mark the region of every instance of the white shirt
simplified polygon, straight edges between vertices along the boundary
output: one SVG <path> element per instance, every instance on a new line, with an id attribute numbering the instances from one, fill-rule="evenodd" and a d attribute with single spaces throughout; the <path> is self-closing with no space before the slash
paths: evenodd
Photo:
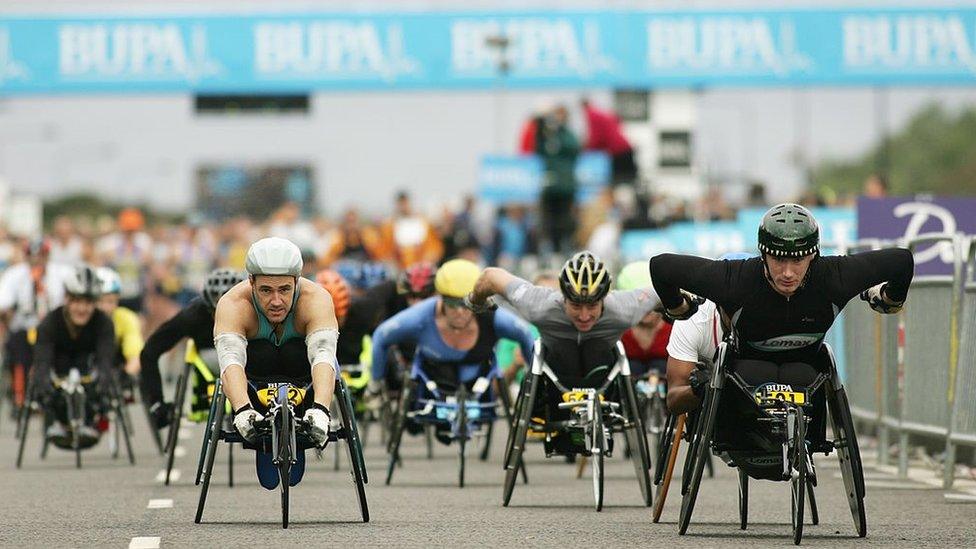
<path id="1" fill-rule="evenodd" d="M 667 349 L 669 356 L 682 361 L 694 363 L 701 362 L 711 364 L 718 345 L 723 340 L 724 334 L 716 305 L 709 300 L 699 306 L 699 310 L 688 320 L 674 322 Z"/>
<path id="2" fill-rule="evenodd" d="M 48 312 L 62 305 L 64 300 L 64 284 L 68 275 L 72 273 L 72 269 L 63 265 L 49 263 L 46 268 L 44 278 L 44 293 L 36 295 L 29 265 L 25 262 L 10 267 L 0 278 L 0 310 L 13 310 L 14 314 L 9 328 L 13 331 L 26 330 L 35 327 Z"/>

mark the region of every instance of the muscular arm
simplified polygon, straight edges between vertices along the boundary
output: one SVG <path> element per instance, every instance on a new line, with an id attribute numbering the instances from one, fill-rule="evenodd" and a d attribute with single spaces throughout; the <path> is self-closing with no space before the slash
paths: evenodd
<path id="1" fill-rule="evenodd" d="M 732 265 L 743 263 L 739 261 L 716 261 L 688 255 L 668 254 L 661 254 L 650 259 L 649 267 L 653 285 L 664 307 L 671 311 L 684 307 L 684 300 L 679 290 L 685 290 L 715 302 L 722 303 L 727 301 L 733 276 Z"/>
<path id="2" fill-rule="evenodd" d="M 828 277 L 827 286 L 830 290 L 832 300 L 838 305 L 842 305 L 863 291 L 883 282 L 887 282 L 884 298 L 895 304 L 904 302 L 914 273 L 914 260 L 911 252 L 903 248 L 894 248 L 860 253 L 848 256 L 833 256 L 821 258 L 825 271 L 824 276 Z"/>
<path id="3" fill-rule="evenodd" d="M 689 382 L 691 372 L 698 366 L 694 363 L 670 357 L 667 361 L 667 374 L 668 390 L 666 399 L 668 410 L 673 414 L 685 413 L 696 409 L 700 404 L 700 399 L 692 392 Z"/>
<path id="4" fill-rule="evenodd" d="M 254 317 L 253 307 L 249 301 L 250 285 L 239 285 L 226 294 L 218 303 L 215 314 L 214 336 L 220 357 L 220 337 L 232 334 L 238 335 L 246 341 L 247 333 L 246 320 Z M 226 361 L 221 358 L 221 378 L 223 391 L 231 403 L 232 409 L 236 411 L 248 404 L 249 400 L 247 393 L 247 380 L 245 374 L 243 360 Z"/>
<path id="5" fill-rule="evenodd" d="M 518 279 L 514 275 L 503 269 L 495 267 L 489 267 L 484 270 L 479 278 L 475 283 L 475 287 L 471 294 L 470 298 L 473 304 L 480 305 L 484 304 L 487 298 L 493 295 L 499 294 L 504 292 L 509 283 Z"/>
<path id="6" fill-rule="evenodd" d="M 333 332 L 337 337 L 338 326 L 331 294 L 320 286 L 313 284 L 305 284 L 302 288 L 302 296 L 297 305 L 296 317 L 305 321 L 305 332 L 308 336 L 305 342 L 314 345 L 317 331 Z M 329 407 L 333 398 L 338 368 L 336 353 L 317 352 L 311 345 L 309 351 L 312 382 L 316 403 Z"/>
<path id="7" fill-rule="evenodd" d="M 190 329 L 189 316 L 186 308 L 160 326 L 147 340 L 139 356 L 141 364 L 140 387 L 146 401 L 152 404 L 163 400 L 159 362 L 161 355 L 169 351 L 182 339 L 191 335 Z"/>
<path id="8" fill-rule="evenodd" d="M 429 305 L 418 304 L 396 314 L 379 325 L 372 337 L 372 356 L 371 375 L 374 380 L 385 380 L 387 361 L 387 352 L 391 346 L 404 342 L 415 342 L 422 325 L 422 310 L 429 310 Z"/>
<path id="9" fill-rule="evenodd" d="M 534 337 L 528 324 L 510 312 L 501 309 L 495 312 L 494 324 L 496 333 L 499 337 L 510 339 L 518 343 L 522 356 L 526 360 L 530 360 L 533 355 L 534 345 Z"/>

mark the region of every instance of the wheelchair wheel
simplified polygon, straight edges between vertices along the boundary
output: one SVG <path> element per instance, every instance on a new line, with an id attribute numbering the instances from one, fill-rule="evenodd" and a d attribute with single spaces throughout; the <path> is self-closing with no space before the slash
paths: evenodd
<path id="1" fill-rule="evenodd" d="M 503 489 L 503 506 L 508 506 L 518 477 L 518 470 L 524 467 L 523 454 L 533 407 L 539 388 L 540 375 L 529 373 L 527 381 L 523 383 L 523 389 L 520 393 L 516 406 L 516 414 L 513 419 L 514 423 L 510 433 L 509 442 L 506 448 L 505 470 L 506 474 Z"/>
<path id="2" fill-rule="evenodd" d="M 487 424 L 486 428 L 485 433 L 482 449 L 479 455 L 479 461 L 487 461 L 489 457 L 491 444 L 493 436 L 494 426 L 495 421 L 492 421 Z"/>
<path id="3" fill-rule="evenodd" d="M 295 459 L 297 445 L 296 439 L 294 414 L 289 402 L 287 388 L 279 386 L 278 393 L 278 411 L 272 425 L 273 454 L 278 469 L 280 482 L 282 521 L 282 528 L 287 530 L 289 522 L 289 497 L 290 471 Z"/>
<path id="4" fill-rule="evenodd" d="M 677 420 L 673 414 L 668 414 L 663 425 L 659 443 L 656 448 L 656 460 L 654 464 L 654 468 L 653 485 L 660 485 L 662 481 L 667 463 L 671 450 L 671 445 L 673 440 L 675 427 Z"/>
<path id="5" fill-rule="evenodd" d="M 390 485 L 392 477 L 397 464 L 400 459 L 399 450 L 406 424 L 407 419 L 407 414 L 416 392 L 416 382 L 412 379 L 406 381 L 401 392 L 401 396 L 399 408 L 397 415 L 394 419 L 390 441 L 388 469 L 385 484 Z"/>
<path id="6" fill-rule="evenodd" d="M 819 525 L 819 514 L 814 492 L 814 483 L 808 476 L 807 483 L 807 498 L 811 516 L 811 525 Z"/>
<path id="7" fill-rule="evenodd" d="M 653 522 L 659 522 L 668 493 L 680 446 L 680 442 L 684 432 L 686 414 L 682 414 L 678 416 L 668 443 L 669 453 L 662 461 L 666 460 L 667 464 L 660 482 L 657 483 L 658 485 L 653 515 Z"/>
<path id="8" fill-rule="evenodd" d="M 83 418 L 85 407 L 85 400 L 84 395 L 80 392 L 76 392 L 69 395 L 67 399 L 67 408 L 69 424 L 71 429 L 72 446 L 75 456 L 75 460 L 76 468 L 81 469 L 81 453 L 79 432 L 83 422 Z"/>
<path id="9" fill-rule="evenodd" d="M 225 412 L 225 405 L 226 397 L 222 391 L 218 380 L 215 390 L 212 409 L 208 421 L 207 431 L 208 436 L 204 441 L 205 452 L 199 475 L 201 490 L 198 502 L 198 506 L 194 522 L 199 523 L 201 522 L 213 469 L 217 447 L 219 443 Z"/>
<path id="10" fill-rule="evenodd" d="M 464 488 L 465 468 L 465 452 L 468 435 L 468 429 L 467 408 L 466 404 L 467 398 L 467 393 L 463 383 L 456 396 L 458 405 L 457 418 L 457 427 L 459 467 L 459 487 Z"/>
<path id="11" fill-rule="evenodd" d="M 188 378 L 190 374 L 191 364 L 186 364 L 183 372 L 177 383 L 177 388 L 173 400 L 173 411 L 171 415 L 170 422 L 165 447 L 167 455 L 167 461 L 164 485 L 170 485 L 170 476 L 173 466 L 175 458 L 175 451 L 178 440 L 178 434 L 181 426 L 182 414 L 184 404 Z M 156 426 L 150 421 L 150 428 L 157 432 Z"/>
<path id="12" fill-rule="evenodd" d="M 748 522 L 748 495 L 749 477 L 740 467 L 738 470 L 738 485 L 740 525 L 740 530 L 746 530 Z"/>
<path id="13" fill-rule="evenodd" d="M 847 496 L 856 532 L 859 537 L 866 537 L 867 529 L 864 502 L 865 493 L 863 471 L 858 445 L 846 392 L 842 386 L 834 390 L 832 382 L 828 387 L 830 391 L 827 400 L 835 438 L 835 445 Z"/>
<path id="14" fill-rule="evenodd" d="M 345 434 L 345 438 L 351 470 L 362 519 L 364 523 L 369 522 L 369 513 L 365 490 L 365 485 L 368 481 L 362 448 L 362 444 L 355 419 L 354 410 L 350 394 L 343 380 L 339 378 L 336 382 L 336 390 L 341 423 Z"/>
<path id="15" fill-rule="evenodd" d="M 590 448 L 591 452 L 590 459 L 591 465 L 595 508 L 597 512 L 602 511 L 604 496 L 604 459 L 607 445 L 604 437 L 603 416 L 599 399 L 595 395 L 593 405 L 592 416 L 590 422 Z"/>
<path id="16" fill-rule="evenodd" d="M 198 485 L 200 484 L 209 442 L 211 439 L 212 430 L 216 424 L 217 429 L 221 428 L 221 424 L 212 420 L 217 419 L 218 395 L 222 394 L 221 381 L 219 377 L 215 380 L 213 395 L 207 421 L 205 425 L 205 430 L 202 442 L 197 471 L 194 484 Z M 219 406 L 224 406 L 222 399 Z M 224 415 L 220 414 L 221 423 Z"/>
<path id="17" fill-rule="evenodd" d="M 27 396 L 18 413 L 17 430 L 19 439 L 16 463 L 16 468 L 21 468 L 29 425 L 32 400 L 31 390 L 28 390 Z M 42 434 L 46 442 L 46 425 L 44 425 L 44 432 Z M 47 417 L 47 413 L 45 409 L 44 414 L 45 420 Z"/>
<path id="18" fill-rule="evenodd" d="M 648 507 L 652 505 L 653 491 L 651 477 L 650 451 L 634 385 L 629 375 L 623 375 L 618 378 L 620 390 L 624 399 L 623 406 L 625 419 L 631 424 L 628 428 L 626 425 L 624 435 L 630 449 L 630 458 L 634 467 L 643 502 Z"/>
<path id="19" fill-rule="evenodd" d="M 791 469 L 793 473 L 791 477 L 791 502 L 793 534 L 793 541 L 795 545 L 799 545 L 802 539 L 804 520 L 804 498 L 807 486 L 807 462 L 806 427 L 805 418 L 802 408 L 793 407 L 791 413 L 795 412 L 795 425 L 793 431 L 790 435 L 793 441 L 791 461 Z"/>
<path id="20" fill-rule="evenodd" d="M 511 396 L 504 381 L 499 378 L 496 382 L 497 393 L 502 404 L 503 414 L 508 430 L 507 440 L 505 448 L 506 454 L 503 458 L 503 464 L 507 463 L 508 453 L 515 431 L 515 418 L 518 417 L 519 411 L 513 404 L 511 400 Z M 519 469 L 524 484 L 528 484 L 528 477 L 524 462 L 520 462 Z M 523 385 L 521 385 L 517 399 L 521 397 Z"/>
<path id="21" fill-rule="evenodd" d="M 679 518 L 679 534 L 684 535 L 687 531 L 693 512 L 705 465 L 709 458 L 709 450 L 716 417 L 721 390 L 709 387 L 703 407 L 698 419 L 691 445 L 686 462 L 686 471 L 690 471 L 686 492 L 683 496 L 681 510 Z"/>

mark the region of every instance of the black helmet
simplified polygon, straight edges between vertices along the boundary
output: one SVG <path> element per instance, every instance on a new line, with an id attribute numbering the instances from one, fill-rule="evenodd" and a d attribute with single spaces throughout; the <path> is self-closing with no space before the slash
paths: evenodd
<path id="1" fill-rule="evenodd" d="M 219 268 L 214 270 L 207 276 L 202 293 L 202 299 L 211 309 L 215 309 L 218 301 L 225 293 L 245 278 L 242 272 L 227 268 Z"/>
<path id="2" fill-rule="evenodd" d="M 103 282 L 99 277 L 95 269 L 87 265 L 78 266 L 65 280 L 65 291 L 69 296 L 91 299 L 97 299 L 101 294 Z"/>
<path id="3" fill-rule="evenodd" d="M 798 257 L 819 253 L 819 227 L 812 213 L 804 207 L 796 204 L 784 203 L 773 207 L 764 214 L 758 232 L 758 247 L 761 253 L 781 257 Z"/>
<path id="4" fill-rule="evenodd" d="M 603 262 L 596 256 L 587 250 L 577 253 L 565 263 L 561 270 L 559 277 L 560 288 L 565 299 L 575 303 L 592 303 L 600 301 L 608 294 L 611 284 L 611 275 Z"/>

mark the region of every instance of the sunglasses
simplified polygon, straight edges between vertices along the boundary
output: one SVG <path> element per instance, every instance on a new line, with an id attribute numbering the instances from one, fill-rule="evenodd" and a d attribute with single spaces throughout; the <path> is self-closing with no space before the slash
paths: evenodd
<path id="1" fill-rule="evenodd" d="M 463 298 L 449 297 L 442 297 L 442 301 L 445 308 L 465 308 L 464 300 Z"/>

